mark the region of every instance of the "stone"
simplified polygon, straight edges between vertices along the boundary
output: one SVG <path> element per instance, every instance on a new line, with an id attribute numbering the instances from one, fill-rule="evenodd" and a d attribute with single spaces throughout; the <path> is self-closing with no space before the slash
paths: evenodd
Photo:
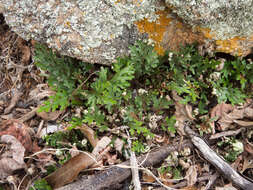
<path id="1" fill-rule="evenodd" d="M 127 55 L 129 46 L 134 44 L 136 40 L 140 40 L 149 39 L 154 45 L 159 54 L 163 54 L 166 49 L 171 45 L 172 49 L 177 47 L 178 43 L 182 44 L 194 42 L 198 36 L 193 34 L 188 27 L 183 27 L 181 23 L 177 21 L 174 22 L 172 17 L 162 1 L 154 0 L 49 0 L 45 1 L 37 0 L 0 0 L 0 6 L 3 11 L 6 21 L 11 28 L 24 39 L 28 40 L 33 39 L 45 43 L 50 47 L 59 51 L 59 53 L 77 58 L 87 62 L 105 64 L 109 64 L 115 60 L 118 56 Z"/>
<path id="2" fill-rule="evenodd" d="M 46 44 L 50 47 L 57 50 L 61 54 L 77 58 L 89 63 L 111 64 L 119 56 L 127 55 L 129 52 L 128 46 L 132 45 L 138 40 L 145 40 L 149 43 L 153 44 L 156 51 L 162 56 L 167 49 L 178 50 L 180 45 L 192 43 L 196 41 L 201 44 L 212 47 L 212 51 L 219 51 L 241 56 L 249 54 L 252 46 L 253 40 L 251 29 L 249 25 L 253 14 L 251 14 L 250 7 L 246 7 L 246 3 L 253 4 L 248 0 L 244 2 L 235 0 L 231 0 L 228 5 L 225 0 L 211 0 L 200 2 L 196 0 L 103 0 L 48 0 L 44 1 L 40 0 L 0 0 L 0 11 L 4 14 L 7 24 L 19 35 L 26 40 L 33 39 Z M 244 7 L 247 12 L 244 14 Z M 248 20 L 242 16 L 247 16 Z M 232 16 L 237 18 L 230 18 Z"/>
<path id="3" fill-rule="evenodd" d="M 232 54 L 233 55 L 244 56 L 250 53 L 253 46 L 253 29 L 252 25 L 253 21 L 253 1 L 251 0 L 208 0 L 203 1 L 195 0 L 166 0 L 167 6 L 171 7 L 174 13 L 175 13 L 187 23 L 191 25 L 193 29 L 202 32 L 207 40 L 212 41 L 215 45 L 216 51 L 219 51 Z"/>

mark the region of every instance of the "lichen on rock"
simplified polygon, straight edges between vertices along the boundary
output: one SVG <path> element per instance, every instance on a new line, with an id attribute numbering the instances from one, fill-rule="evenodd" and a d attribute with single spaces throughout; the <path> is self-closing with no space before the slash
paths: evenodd
<path id="1" fill-rule="evenodd" d="M 209 28 L 214 35 L 217 40 L 224 40 L 238 36 L 245 37 L 252 35 L 252 29 L 253 13 L 252 11 L 253 1 L 249 0 L 242 0 L 244 1 L 236 0 L 232 0 L 228 1 L 226 0 L 207 0 L 203 1 L 195 0 L 165 0 L 168 5 L 173 7 L 173 11 L 184 20 L 189 24 L 193 26 L 200 26 L 205 28 Z"/>
<path id="2" fill-rule="evenodd" d="M 3 7 L 7 23 L 11 26 L 14 31 L 27 40 L 32 39 L 47 43 L 51 47 L 56 49 L 63 54 L 76 57 L 89 62 L 109 63 L 119 56 L 127 53 L 127 47 L 139 38 L 145 38 L 145 35 L 139 35 L 136 27 L 133 22 L 143 19 L 147 19 L 154 22 L 157 18 L 156 12 L 165 8 L 155 0 L 102 0 L 50 0 L 46 1 L 38 0 L 14 0 L 10 1 L 0 0 L 0 3 Z"/>
<path id="3" fill-rule="evenodd" d="M 253 5 L 253 1 L 249 0 L 239 1 L 241 0 L 207 0 L 203 1 L 195 0 L 166 0 L 167 6 L 171 7 L 174 13 L 175 13 L 184 20 L 187 24 L 190 24 L 194 30 L 201 31 L 207 40 L 212 42 L 216 46 L 215 51 L 218 51 L 233 54 L 231 55 L 245 56 L 251 52 L 251 48 L 253 45 L 253 30 L 252 25 L 253 17 L 253 13 L 252 9 Z"/>

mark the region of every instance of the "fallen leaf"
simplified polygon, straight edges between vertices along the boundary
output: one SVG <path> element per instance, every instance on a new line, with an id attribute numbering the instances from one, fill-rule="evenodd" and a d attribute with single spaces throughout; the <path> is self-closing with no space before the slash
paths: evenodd
<path id="1" fill-rule="evenodd" d="M 38 84 L 35 89 L 31 90 L 29 94 L 29 98 L 26 103 L 26 104 L 30 104 L 29 103 L 34 101 L 34 102 L 38 103 L 39 102 L 43 99 L 47 97 L 51 96 L 55 94 L 55 91 L 51 90 L 48 86 L 47 84 Z"/>
<path id="2" fill-rule="evenodd" d="M 152 183 L 156 181 L 156 179 L 151 175 L 147 172 L 146 173 L 144 169 L 142 176 L 142 180 L 143 182 L 147 182 Z"/>
<path id="3" fill-rule="evenodd" d="M 78 128 L 78 129 L 82 130 L 81 131 L 85 136 L 91 144 L 93 148 L 96 147 L 97 144 L 99 140 L 96 136 L 94 130 L 87 126 L 88 125 L 84 125 Z"/>
<path id="4" fill-rule="evenodd" d="M 185 134 L 184 131 L 184 122 L 188 120 L 194 120 L 193 116 L 192 115 L 192 108 L 191 106 L 187 104 L 185 105 L 180 103 L 180 102 L 182 99 L 183 98 L 179 97 L 175 91 L 172 91 L 172 97 L 175 103 L 175 109 L 176 109 L 175 113 L 176 121 L 177 121 L 175 125 L 176 126 L 178 131 L 183 135 Z"/>
<path id="5" fill-rule="evenodd" d="M 0 138 L 0 142 L 2 143 L 6 143 L 9 148 L 9 150 L 5 152 L 1 155 L 0 164 L 0 179 L 3 179 L 12 174 L 14 171 L 25 168 L 26 166 L 26 164 L 24 162 L 24 157 L 25 149 L 21 143 L 13 136 L 9 135 L 2 135 Z"/>
<path id="6" fill-rule="evenodd" d="M 190 168 L 186 171 L 186 175 L 187 185 L 191 187 L 197 182 L 197 177 L 198 173 L 197 170 L 197 166 L 195 165 L 194 165 L 190 166 Z"/>
<path id="7" fill-rule="evenodd" d="M 215 124 L 214 122 L 218 120 L 224 116 L 226 114 L 232 111 L 235 108 L 230 104 L 225 104 L 223 101 L 221 104 L 217 104 L 214 108 L 213 107 L 210 113 L 211 120 L 215 120 L 211 122 L 210 121 L 210 126 L 212 129 L 212 133 L 215 134 Z"/>
<path id="8" fill-rule="evenodd" d="M 46 111 L 38 112 L 38 111 L 36 112 L 37 116 L 38 116 L 47 121 L 55 121 L 61 114 L 65 112 L 65 110 L 57 110 L 53 112 L 44 112 Z"/>
<path id="9" fill-rule="evenodd" d="M 71 182 L 77 177 L 80 172 L 81 171 L 89 167 L 95 163 L 96 163 L 96 159 L 95 159 L 94 155 L 88 154 L 90 153 L 84 154 L 85 153 L 81 153 L 74 157 L 73 157 L 69 160 L 60 168 L 45 178 L 50 185 L 55 189 L 56 188 L 58 188 Z"/>
<path id="10" fill-rule="evenodd" d="M 228 184 L 223 187 L 216 187 L 215 190 L 238 190 L 236 188 L 231 185 L 233 184 Z"/>
<path id="11" fill-rule="evenodd" d="M 246 157 L 244 157 L 244 160 L 242 168 L 240 172 L 242 173 L 247 169 L 251 168 L 252 169 L 253 167 L 253 163 L 252 158 Z"/>
<path id="12" fill-rule="evenodd" d="M 245 117 L 252 118 L 253 118 L 253 108 L 247 107 L 246 109 L 245 107 L 244 113 Z"/>
<path id="13" fill-rule="evenodd" d="M 98 141 L 98 142 L 95 148 L 93 149 L 92 154 L 96 156 L 98 156 L 100 153 L 102 151 L 110 144 L 111 140 L 110 138 L 105 136 L 106 137 L 102 137 L 102 139 Z"/>
<path id="14" fill-rule="evenodd" d="M 249 153 L 249 155 L 250 153 L 252 157 L 253 155 L 253 147 L 251 143 L 249 143 L 246 139 L 246 142 L 244 146 L 245 151 Z"/>
<path id="15" fill-rule="evenodd" d="M 233 120 L 233 122 L 243 127 L 252 127 L 253 125 L 253 121 L 247 121 L 237 120 Z"/>
<path id="16" fill-rule="evenodd" d="M 219 125 L 221 130 L 224 131 L 228 129 L 234 128 L 235 127 L 231 124 L 237 123 L 238 125 L 245 126 L 252 126 L 252 125 L 251 121 L 247 122 L 241 120 L 244 118 L 249 118 L 247 119 L 253 118 L 253 109 L 249 107 L 242 106 L 232 107 L 234 106 L 227 104 L 223 103 L 216 106 L 216 107 L 212 109 L 210 117 L 213 118 L 217 117 L 218 122 L 217 122 Z M 214 127 L 214 123 L 211 123 L 212 127 Z"/>
<path id="17" fill-rule="evenodd" d="M 31 138 L 30 134 L 29 133 L 28 127 L 23 123 L 18 120 L 9 120 L 2 122 L 0 125 L 0 136 L 5 135 L 11 135 L 13 136 L 25 147 L 26 151 L 31 152 L 33 148 L 32 145 L 33 144 Z"/>
<path id="18" fill-rule="evenodd" d="M 221 119 L 220 118 L 225 114 L 230 112 L 235 108 L 230 104 L 225 104 L 223 101 L 221 104 L 217 104 L 214 108 L 213 107 L 210 113 L 211 120 L 213 118 Z"/>
<path id="19" fill-rule="evenodd" d="M 4 114 L 9 114 L 11 111 L 16 105 L 23 93 L 17 90 L 14 90 L 12 98 L 8 107 L 6 109 L 5 107 Z"/>

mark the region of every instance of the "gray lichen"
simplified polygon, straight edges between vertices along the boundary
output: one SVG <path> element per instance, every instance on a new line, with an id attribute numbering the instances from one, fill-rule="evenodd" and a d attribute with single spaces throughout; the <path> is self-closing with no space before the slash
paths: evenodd
<path id="1" fill-rule="evenodd" d="M 173 11 L 184 20 L 189 24 L 193 26 L 200 26 L 209 28 L 216 38 L 220 40 L 232 38 L 236 36 L 247 37 L 251 36 L 253 33 L 252 27 L 253 15 L 253 1 L 251 0 L 204 0 L 166 0 L 167 4 L 173 7 Z"/>
<path id="2" fill-rule="evenodd" d="M 0 4 L 4 9 L 4 13 L 7 23 L 11 26 L 14 31 L 27 40 L 32 39 L 47 43 L 51 47 L 57 49 L 60 53 L 71 56 L 76 57 L 89 62 L 108 63 L 112 61 L 118 56 L 127 53 L 127 46 L 139 38 L 144 38 L 145 36 L 138 34 L 133 22 L 146 18 L 154 22 L 158 16 L 154 12 L 165 8 L 156 0 L 144 0 L 140 1 L 132 0 L 46 0 L 0 0 Z"/>

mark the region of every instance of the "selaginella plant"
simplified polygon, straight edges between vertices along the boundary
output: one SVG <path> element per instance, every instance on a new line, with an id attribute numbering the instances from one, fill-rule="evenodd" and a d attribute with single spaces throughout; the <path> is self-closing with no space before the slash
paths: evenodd
<path id="1" fill-rule="evenodd" d="M 207 105 L 209 100 L 215 99 L 219 102 L 229 102 L 233 104 L 241 103 L 247 97 L 252 96 L 251 88 L 253 67 L 252 63 L 234 58 L 234 61 L 225 61 L 223 68 L 219 70 L 216 68 L 222 63 L 215 58 L 211 58 L 200 56 L 194 45 L 184 47 L 178 52 L 169 52 L 163 57 L 157 55 L 152 46 L 142 42 L 137 42 L 134 46 L 130 47 L 130 52 L 129 56 L 119 58 L 110 66 L 99 66 L 81 62 L 67 57 L 58 56 L 42 45 L 37 45 L 35 53 L 35 61 L 40 68 L 45 71 L 49 86 L 56 91 L 55 95 L 45 102 L 41 109 L 47 111 L 53 111 L 57 109 L 65 109 L 71 106 L 82 106 L 84 110 L 82 118 L 73 118 L 72 126 L 76 126 L 84 123 L 97 127 L 101 132 L 114 126 L 125 126 L 129 127 L 131 136 L 138 136 L 138 140 L 134 144 L 137 151 L 144 150 L 140 143 L 147 138 L 152 138 L 153 134 L 157 127 L 161 127 L 169 133 L 175 133 L 175 120 L 171 111 L 173 109 L 172 102 L 168 99 L 171 91 L 175 91 L 183 98 L 181 103 L 185 104 L 189 103 L 193 106 L 198 107 L 200 115 L 207 112 Z"/>

